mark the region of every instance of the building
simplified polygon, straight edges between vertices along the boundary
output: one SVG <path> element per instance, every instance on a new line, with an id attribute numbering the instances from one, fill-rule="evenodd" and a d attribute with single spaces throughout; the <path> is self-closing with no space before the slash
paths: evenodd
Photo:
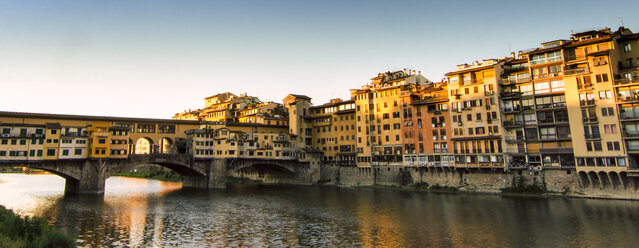
<path id="1" fill-rule="evenodd" d="M 356 109 L 357 147 L 357 165 L 361 167 L 369 167 L 373 164 L 386 164 L 401 165 L 403 160 L 402 155 L 402 128 L 401 118 L 412 118 L 412 114 L 408 108 L 402 109 L 406 103 L 402 101 L 400 96 L 416 90 L 418 86 L 423 86 L 432 82 L 413 70 L 403 70 L 399 71 L 380 73 L 372 79 L 370 84 L 365 85 L 360 89 L 351 90 L 351 97 L 355 102 Z"/>
<path id="2" fill-rule="evenodd" d="M 330 163 L 342 165 L 356 165 L 356 135 L 355 118 L 356 114 L 355 107 L 355 101 L 351 99 L 346 101 L 339 99 L 332 99 L 329 103 L 317 106 L 313 106 L 309 108 L 309 116 L 305 117 L 311 122 L 312 129 L 312 148 L 323 152 L 323 159 L 325 164 Z"/>
<path id="3" fill-rule="evenodd" d="M 61 135 L 61 125 L 58 123 L 46 123 L 45 136 L 45 141 L 43 145 L 44 154 L 42 159 L 47 160 L 54 160 L 58 159 L 60 139 Z"/>
<path id="4" fill-rule="evenodd" d="M 444 166 L 442 167 L 454 166 L 454 158 L 451 150 L 449 150 L 451 133 L 451 119 L 448 106 L 449 97 L 448 94 L 448 87 L 446 82 L 440 82 L 417 88 L 419 89 L 415 93 L 406 94 L 403 101 L 407 103 L 402 112 L 412 113 L 412 117 L 402 118 L 403 147 L 404 165 L 411 166 Z"/>
<path id="5" fill-rule="evenodd" d="M 87 127 L 88 135 L 88 144 L 89 158 L 108 158 L 110 155 L 110 139 L 109 124 L 101 122 L 95 122 Z"/>
<path id="6" fill-rule="evenodd" d="M 129 148 L 130 150 L 129 141 L 129 135 L 128 137 L 129 128 L 121 126 L 111 126 L 107 129 L 110 133 L 110 139 L 109 154 L 110 154 L 109 158 L 114 158 L 118 159 L 127 158 L 129 154 Z"/>
<path id="7" fill-rule="evenodd" d="M 60 151 L 58 159 L 82 159 L 88 157 L 88 131 L 86 127 L 75 126 L 71 127 L 61 127 L 60 146 Z"/>
<path id="8" fill-rule="evenodd" d="M 501 118 L 499 106 L 499 100 L 496 94 L 498 85 L 497 80 L 501 72 L 505 59 L 488 59 L 480 62 L 458 65 L 455 70 L 446 74 L 448 82 L 450 109 L 452 124 L 452 149 L 455 156 L 455 167 L 503 169 L 504 167 Z"/>
<path id="9" fill-rule="evenodd" d="M 46 125 L 15 123 L 0 123 L 0 159 L 5 160 L 42 160 L 43 155 Z"/>
<path id="10" fill-rule="evenodd" d="M 288 126 L 288 113 L 286 109 L 282 104 L 271 102 L 266 102 L 264 103 L 252 104 L 245 108 L 244 110 L 238 111 L 238 122 L 243 123 L 255 123 L 267 125 L 273 125 Z"/>

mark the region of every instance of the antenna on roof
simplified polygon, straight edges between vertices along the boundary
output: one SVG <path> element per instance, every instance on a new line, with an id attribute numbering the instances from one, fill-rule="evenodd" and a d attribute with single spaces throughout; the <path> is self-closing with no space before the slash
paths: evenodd
<path id="1" fill-rule="evenodd" d="M 620 18 L 620 22 L 622 27 L 625 27 L 624 20 L 623 22 L 623 17 L 618 17 Z"/>

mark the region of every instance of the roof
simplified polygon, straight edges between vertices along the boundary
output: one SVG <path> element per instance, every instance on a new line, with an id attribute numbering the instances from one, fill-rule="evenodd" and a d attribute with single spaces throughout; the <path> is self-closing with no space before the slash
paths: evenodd
<path id="1" fill-rule="evenodd" d="M 61 123 L 45 123 L 47 129 L 60 129 L 62 128 L 60 124 Z"/>
<path id="2" fill-rule="evenodd" d="M 221 93 L 204 98 L 207 99 L 216 97 L 225 96 L 223 97 L 235 96 L 235 95 L 229 92 L 224 92 L 226 93 Z"/>
<path id="3" fill-rule="evenodd" d="M 320 105 L 316 106 L 312 106 L 309 108 L 320 108 L 327 107 L 336 106 L 344 104 L 354 103 L 355 101 L 354 99 L 350 99 L 350 100 L 343 101 L 332 103 L 327 103 Z"/>
<path id="4" fill-rule="evenodd" d="M 639 33 L 635 33 L 627 35 L 622 35 L 621 38 L 617 39 L 617 42 L 625 42 L 627 41 L 639 39 Z"/>
<path id="5" fill-rule="evenodd" d="M 129 127 L 117 126 L 113 126 L 108 128 L 110 129 L 108 130 L 113 131 L 129 131 Z"/>
<path id="6" fill-rule="evenodd" d="M 151 122 L 169 124 L 184 124 L 199 125 L 200 121 L 186 120 L 165 119 L 145 118 L 119 117 L 107 116 L 96 116 L 78 115 L 58 114 L 38 113 L 16 112 L 0 111 L 0 117 L 7 117 L 30 118 L 52 119 L 55 120 L 78 120 L 101 121 L 140 122 Z"/>
<path id="7" fill-rule="evenodd" d="M 304 99 L 308 99 L 310 100 L 311 98 L 305 95 L 291 94 L 288 95 L 293 96 L 297 98 Z"/>
<path id="8" fill-rule="evenodd" d="M 47 125 L 41 124 L 33 124 L 15 123 L 4 123 L 0 122 L 0 126 L 4 126 L 19 127 L 38 127 L 45 128 L 46 126 Z"/>

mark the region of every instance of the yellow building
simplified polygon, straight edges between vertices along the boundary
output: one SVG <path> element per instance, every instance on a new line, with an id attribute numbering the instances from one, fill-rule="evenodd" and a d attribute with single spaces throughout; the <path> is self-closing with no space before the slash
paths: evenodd
<path id="1" fill-rule="evenodd" d="M 354 100 L 343 101 L 340 99 L 332 99 L 329 103 L 317 106 L 310 107 L 308 119 L 312 122 L 313 133 L 312 140 L 313 142 L 312 147 L 323 152 L 324 163 L 330 163 L 342 165 L 356 165 L 356 123 L 355 119 L 356 113 Z"/>
<path id="2" fill-rule="evenodd" d="M 264 103 L 252 104 L 243 110 L 238 111 L 237 121 L 241 123 L 254 123 L 268 125 L 275 125 L 288 126 L 288 113 L 282 104 L 271 102 L 266 102 Z"/>
<path id="3" fill-rule="evenodd" d="M 611 66 L 615 72 L 613 75 L 614 89 L 617 99 L 617 107 L 619 110 L 620 132 L 623 136 L 623 141 L 627 154 L 628 161 L 624 164 L 620 158 L 617 158 L 616 167 L 627 167 L 632 174 L 636 174 L 639 167 L 639 33 L 633 33 L 628 29 L 622 27 L 613 36 L 614 41 L 613 45 L 615 50 L 610 52 L 611 62 Z M 615 143 L 612 148 L 616 148 Z"/>
<path id="4" fill-rule="evenodd" d="M 402 134 L 401 127 L 407 123 L 401 123 L 401 116 L 412 118 L 412 113 L 402 111 L 402 105 L 407 103 L 402 102 L 400 95 L 414 91 L 417 86 L 433 83 L 413 70 L 400 71 L 380 73 L 372 79 L 370 84 L 364 85 L 361 89 L 351 90 L 351 96 L 355 101 L 356 106 L 357 150 L 357 166 L 368 167 L 372 164 L 385 165 L 389 164 L 398 165 L 402 164 Z"/>
<path id="5" fill-rule="evenodd" d="M 106 158 L 110 156 L 110 139 L 109 124 L 100 122 L 94 122 L 87 128 L 89 137 L 88 140 L 89 158 Z"/>
<path id="6" fill-rule="evenodd" d="M 129 129 L 128 127 L 116 126 L 112 126 L 108 128 L 110 134 L 109 158 L 127 158 L 129 153 L 130 146 L 129 145 L 129 139 L 128 135 Z"/>
<path id="7" fill-rule="evenodd" d="M 43 148 L 46 126 L 47 125 L 40 125 L 16 123 L 0 123 L 0 160 L 14 160 L 18 161 L 23 160 L 41 160 L 43 156 Z"/>
<path id="8" fill-rule="evenodd" d="M 47 160 L 54 160 L 58 159 L 60 140 L 61 131 L 61 127 L 59 123 L 46 123 L 45 136 L 45 141 L 43 147 L 44 153 L 42 159 Z"/>
<path id="9" fill-rule="evenodd" d="M 239 123 L 225 125 L 215 124 L 206 125 L 199 129 L 186 131 L 187 139 L 187 152 L 197 158 L 250 158 L 290 160 L 296 158 L 296 147 L 291 141 L 294 139 L 287 133 L 285 128 L 279 128 L 267 125 L 251 124 L 243 124 Z"/>
<path id="10" fill-rule="evenodd" d="M 298 147 L 312 147 L 313 143 L 313 136 L 312 121 L 309 117 L 310 113 L 310 108 L 312 105 L 310 97 L 304 95 L 288 94 L 283 100 L 283 104 L 287 110 L 289 119 L 288 124 L 289 128 L 288 132 L 294 139 L 294 143 Z"/>
<path id="11" fill-rule="evenodd" d="M 63 126 L 61 130 L 59 154 L 58 159 L 82 159 L 88 157 L 88 132 L 86 127 L 74 126 Z"/>
<path id="12" fill-rule="evenodd" d="M 452 143 L 456 167 L 481 168 L 504 168 L 502 133 L 502 128 L 500 118 L 499 100 L 496 94 L 498 86 L 496 81 L 501 73 L 501 68 L 505 59 L 489 59 L 469 64 L 458 65 L 456 70 L 446 74 L 449 85 L 449 99 L 451 107 L 452 133 Z"/>

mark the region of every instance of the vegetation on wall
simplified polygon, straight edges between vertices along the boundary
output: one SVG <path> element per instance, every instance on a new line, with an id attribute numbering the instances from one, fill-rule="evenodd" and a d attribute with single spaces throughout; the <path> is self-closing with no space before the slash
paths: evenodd
<path id="1" fill-rule="evenodd" d="M 12 212 L 12 211 L 0 206 L 0 247 L 9 247 L 13 248 L 30 247 L 52 247 L 60 248 L 69 247 L 75 247 L 75 241 L 59 231 L 48 226 L 44 220 L 39 218 L 21 217 Z"/>

